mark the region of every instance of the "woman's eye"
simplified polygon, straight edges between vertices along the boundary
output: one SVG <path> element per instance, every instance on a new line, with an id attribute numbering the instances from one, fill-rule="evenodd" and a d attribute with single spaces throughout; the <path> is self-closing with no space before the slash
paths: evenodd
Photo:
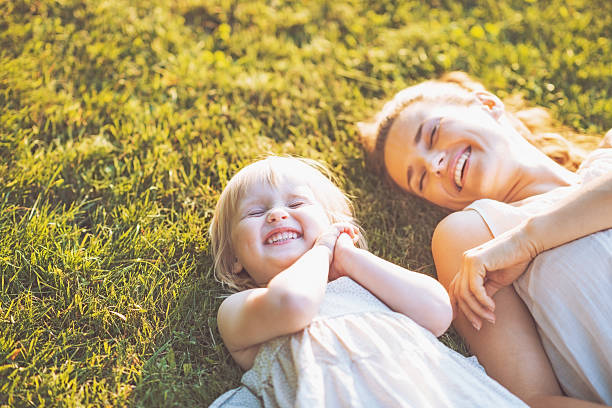
<path id="1" fill-rule="evenodd" d="M 297 208 L 303 205 L 305 203 L 301 201 L 297 201 L 289 204 L 289 208 Z"/>
<path id="2" fill-rule="evenodd" d="M 437 123 L 432 129 L 431 134 L 430 132 L 429 143 L 429 147 L 430 149 L 433 145 L 433 139 L 438 127 Z"/>
<path id="3" fill-rule="evenodd" d="M 435 136 L 438 131 L 440 126 L 441 118 L 437 118 L 435 121 L 435 122 L 429 135 L 429 148 L 431 148 L 433 147 L 434 139 Z"/>
<path id="4" fill-rule="evenodd" d="M 422 192 L 423 190 L 424 179 L 426 174 L 426 173 L 424 170 L 420 178 L 419 183 L 419 191 Z"/>

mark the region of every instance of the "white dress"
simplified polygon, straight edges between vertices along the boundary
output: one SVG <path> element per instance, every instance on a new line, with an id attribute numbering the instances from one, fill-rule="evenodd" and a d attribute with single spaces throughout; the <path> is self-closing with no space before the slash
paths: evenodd
<path id="1" fill-rule="evenodd" d="M 542 253 L 533 260 L 524 274 L 514 282 L 514 288 L 530 310 L 555 373 L 563 389 L 568 396 L 612 405 L 612 228 L 582 238 Z M 507 221 L 526 217 L 548 208 L 564 196 L 579 186 L 559 188 L 538 196 L 532 197 L 519 203 L 509 204 L 487 199 L 479 200 L 466 207 L 479 213 L 495 237 L 514 225 Z M 612 172 L 612 149 L 599 149 L 589 155 L 578 171 L 583 183 L 605 173 Z"/>
<path id="2" fill-rule="evenodd" d="M 225 393 L 214 402 L 212 407 L 254 406 L 277 407 L 502 407 L 525 406 L 520 400 L 492 379 L 472 360 L 464 357 L 439 342 L 434 335 L 404 315 L 392 311 L 372 294 L 349 278 L 343 277 L 328 284 L 325 296 L 318 315 L 308 327 L 297 333 L 276 338 L 262 345 L 252 368 L 242 376 L 243 386 Z"/>

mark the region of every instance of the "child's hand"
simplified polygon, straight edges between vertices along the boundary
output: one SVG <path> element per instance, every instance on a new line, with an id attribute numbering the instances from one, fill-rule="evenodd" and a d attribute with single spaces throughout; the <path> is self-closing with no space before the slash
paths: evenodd
<path id="1" fill-rule="evenodd" d="M 315 245 L 322 245 L 327 247 L 330 251 L 331 256 L 330 259 L 330 266 L 332 263 L 337 243 L 339 236 L 344 233 L 348 234 L 349 240 L 357 240 L 359 235 L 359 229 L 350 223 L 342 222 L 332 224 L 324 233 L 323 233 L 318 237 L 314 244 Z"/>
<path id="2" fill-rule="evenodd" d="M 346 261 L 350 255 L 351 251 L 356 249 L 355 244 L 358 238 L 358 234 L 352 237 L 345 233 L 341 233 L 337 239 L 332 263 L 329 274 L 328 280 L 331 281 L 343 276 L 350 276 L 347 270 L 344 266 Z"/>

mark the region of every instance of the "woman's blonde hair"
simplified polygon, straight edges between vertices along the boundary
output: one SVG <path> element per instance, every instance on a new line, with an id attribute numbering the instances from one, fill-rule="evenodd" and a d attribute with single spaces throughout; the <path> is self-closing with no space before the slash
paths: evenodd
<path id="1" fill-rule="evenodd" d="M 359 227 L 353 215 L 353 207 L 349 199 L 336 184 L 334 175 L 321 163 L 309 159 L 294 157 L 269 156 L 253 163 L 243 168 L 231 178 L 221 194 L 216 206 L 209 232 L 214 260 L 214 269 L 217 279 L 226 284 L 232 289 L 239 291 L 251 288 L 258 287 L 245 270 L 235 273 L 232 269 L 236 259 L 231 240 L 231 234 L 234 220 L 240 203 L 251 186 L 260 185 L 278 186 L 288 177 L 293 179 L 297 178 L 311 189 L 318 201 L 323 207 L 331 223 L 340 222 L 347 222 Z M 366 248 L 367 245 L 362 232 L 357 247 Z"/>
<path id="2" fill-rule="evenodd" d="M 437 102 L 461 105 L 470 105 L 477 101 L 476 92 L 486 90 L 482 84 L 463 72 L 456 71 L 445 74 L 440 79 L 427 81 L 418 84 L 407 88 L 397 93 L 393 99 L 385 104 L 382 110 L 375 116 L 374 120 L 368 123 L 358 123 L 362 143 L 367 151 L 369 164 L 376 170 L 386 175 L 389 179 L 384 160 L 384 148 L 389 131 L 395 120 L 407 106 L 420 101 Z M 584 152 L 556 132 L 561 131 L 569 135 L 570 131 L 554 124 L 551 116 L 548 111 L 540 107 L 526 108 L 521 96 L 515 96 L 505 101 L 506 109 L 505 115 L 514 129 L 533 145 L 555 161 L 570 170 L 575 171 L 584 158 Z"/>

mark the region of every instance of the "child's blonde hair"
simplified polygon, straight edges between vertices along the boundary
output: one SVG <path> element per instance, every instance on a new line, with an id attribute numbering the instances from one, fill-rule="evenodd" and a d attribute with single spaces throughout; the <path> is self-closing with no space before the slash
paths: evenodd
<path id="1" fill-rule="evenodd" d="M 423 101 L 446 103 L 458 105 L 471 105 L 477 101 L 474 92 L 485 91 L 485 87 L 479 82 L 463 72 L 456 71 L 445 74 L 440 79 L 427 81 L 418 84 L 404 89 L 396 94 L 392 100 L 386 103 L 381 111 L 375 117 L 370 123 L 362 122 L 358 124 L 362 142 L 368 154 L 368 162 L 377 171 L 388 176 L 384 160 L 384 148 L 389 131 L 395 120 L 404 109 L 410 105 Z M 584 152 L 556 132 L 561 131 L 567 134 L 573 133 L 559 126 L 555 125 L 548 111 L 540 107 L 526 109 L 521 98 L 515 97 L 506 101 L 506 116 L 512 127 L 528 141 L 558 163 L 570 170 L 575 171 L 584 158 Z"/>
<path id="2" fill-rule="evenodd" d="M 236 274 L 232 271 L 236 259 L 231 240 L 231 233 L 233 225 L 233 220 L 242 199 L 252 185 L 262 185 L 278 186 L 285 177 L 297 177 L 305 183 L 313 192 L 317 200 L 323 207 L 331 223 L 340 222 L 347 222 L 359 227 L 353 215 L 353 206 L 348 198 L 335 183 L 335 177 L 325 166 L 316 161 L 308 159 L 295 157 L 270 156 L 253 163 L 243 168 L 232 177 L 224 189 L 217 203 L 209 231 L 214 261 L 214 268 L 216 277 L 231 288 L 238 291 L 257 287 L 253 279 L 244 270 Z M 366 243 L 362 233 L 356 246 L 366 248 Z"/>

